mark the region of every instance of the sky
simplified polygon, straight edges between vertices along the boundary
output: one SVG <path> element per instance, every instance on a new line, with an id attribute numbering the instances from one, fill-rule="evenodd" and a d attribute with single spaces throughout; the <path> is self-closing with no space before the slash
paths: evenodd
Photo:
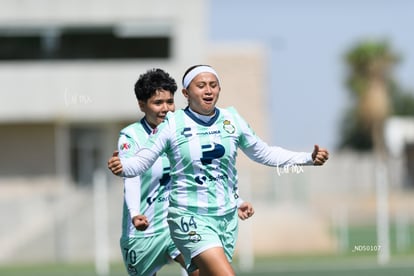
<path id="1" fill-rule="evenodd" d="M 269 75 L 268 91 L 270 116 L 269 125 L 271 136 L 269 143 L 294 150 L 310 150 L 315 143 L 334 151 L 339 143 L 340 123 L 346 109 L 351 103 L 350 93 L 344 85 L 347 69 L 344 59 L 345 53 L 359 42 L 367 39 L 377 41 L 388 40 L 391 50 L 402 56 L 402 60 L 393 70 L 394 78 L 406 89 L 414 91 L 414 36 L 411 29 L 414 24 L 414 1 L 407 0 L 210 0 L 209 27 L 209 40 L 214 43 L 254 42 L 262 44 L 268 49 Z M 236 75 L 240 68 L 235 68 Z M 248 122 L 254 127 L 255 122 Z"/>

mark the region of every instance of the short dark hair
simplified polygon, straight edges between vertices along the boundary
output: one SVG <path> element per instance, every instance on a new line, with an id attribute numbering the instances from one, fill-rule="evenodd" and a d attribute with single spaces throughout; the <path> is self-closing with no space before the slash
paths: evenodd
<path id="1" fill-rule="evenodd" d="M 144 73 L 139 76 L 139 78 L 135 84 L 134 89 L 137 100 L 146 101 L 154 95 L 156 91 L 162 89 L 170 92 L 174 95 L 177 89 L 177 85 L 176 82 L 168 73 L 161 69 L 157 68 L 153 68 Z"/>

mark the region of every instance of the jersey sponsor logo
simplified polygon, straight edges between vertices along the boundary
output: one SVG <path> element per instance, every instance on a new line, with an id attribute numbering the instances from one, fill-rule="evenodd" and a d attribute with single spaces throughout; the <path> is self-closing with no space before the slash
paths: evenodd
<path id="1" fill-rule="evenodd" d="M 201 136 L 210 135 L 220 134 L 220 130 L 213 130 L 209 131 L 201 132 L 196 133 L 197 136 Z"/>
<path id="2" fill-rule="evenodd" d="M 204 184 L 207 179 L 208 178 L 204 175 L 201 176 L 199 175 L 195 177 L 195 182 L 201 185 Z"/>
<path id="3" fill-rule="evenodd" d="M 194 178 L 195 182 L 201 185 L 202 185 L 208 181 L 211 182 L 213 182 L 221 180 L 227 180 L 228 178 L 228 176 L 224 174 L 222 174 L 215 176 L 216 177 L 212 176 L 208 177 L 204 175 L 198 175 Z"/>
<path id="4" fill-rule="evenodd" d="M 166 202 L 164 201 L 169 201 L 169 196 L 164 196 L 166 197 L 159 197 L 158 200 L 159 203 Z"/>
<path id="5" fill-rule="evenodd" d="M 147 197 L 147 201 L 148 205 L 151 205 L 156 199 L 156 197 Z"/>
<path id="6" fill-rule="evenodd" d="M 235 129 L 234 124 L 233 126 L 229 120 L 225 120 L 223 123 L 223 128 L 227 133 L 231 134 L 235 133 Z"/>
<path id="7" fill-rule="evenodd" d="M 224 155 L 225 151 L 225 148 L 220 144 L 213 143 L 215 144 L 202 145 L 202 156 L 200 159 L 203 165 L 207 165 L 212 164 L 212 160 L 215 159 L 220 158 Z"/>
<path id="8" fill-rule="evenodd" d="M 168 196 L 164 196 L 156 197 L 158 196 L 152 197 L 147 197 L 147 203 L 149 206 L 153 204 L 156 200 L 158 203 L 162 203 L 168 201 L 169 201 L 169 194 Z"/>
<path id="9" fill-rule="evenodd" d="M 164 171 L 163 175 L 159 180 L 159 184 L 160 186 L 158 190 L 158 195 L 155 195 L 147 197 L 147 201 L 148 205 L 150 205 L 156 201 L 160 203 L 164 202 L 169 200 L 169 195 L 165 196 L 160 196 L 160 194 L 162 195 L 164 194 L 171 189 L 170 180 L 171 180 L 170 171 L 170 167 L 166 167 L 162 170 Z"/>
<path id="10" fill-rule="evenodd" d="M 207 131 L 199 132 L 195 133 L 196 136 L 216 135 L 217 135 L 221 133 L 221 131 L 219 130 L 211 130 Z M 193 134 L 191 131 L 191 127 L 185 127 L 181 133 L 181 135 L 182 135 L 187 138 L 192 136 Z"/>
<path id="11" fill-rule="evenodd" d="M 160 186 L 165 186 L 170 182 L 171 178 L 170 173 L 169 175 L 170 168 L 168 167 L 169 168 L 164 168 L 164 172 L 162 178 L 159 180 Z"/>
<path id="12" fill-rule="evenodd" d="M 131 147 L 132 146 L 128 143 L 124 143 L 120 145 L 120 150 L 124 151 L 125 150 L 129 150 Z"/>

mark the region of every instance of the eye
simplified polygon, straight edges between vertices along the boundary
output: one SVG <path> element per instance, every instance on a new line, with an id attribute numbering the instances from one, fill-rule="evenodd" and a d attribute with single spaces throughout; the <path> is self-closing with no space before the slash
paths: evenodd
<path id="1" fill-rule="evenodd" d="M 199 83 L 195 86 L 197 86 L 197 88 L 201 89 L 205 87 L 207 85 L 204 83 Z"/>
<path id="2" fill-rule="evenodd" d="M 210 83 L 210 85 L 212 88 L 216 88 L 218 85 L 218 83 L 217 82 L 214 82 Z"/>

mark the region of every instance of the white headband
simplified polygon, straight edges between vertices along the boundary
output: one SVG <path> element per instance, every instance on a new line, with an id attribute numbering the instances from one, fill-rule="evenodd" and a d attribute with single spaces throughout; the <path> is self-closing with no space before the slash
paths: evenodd
<path id="1" fill-rule="evenodd" d="M 200 66 L 196 67 L 186 74 L 186 75 L 183 80 L 183 86 L 186 90 L 187 89 L 192 80 L 199 74 L 202 73 L 207 72 L 211 73 L 215 75 L 218 81 L 219 81 L 219 78 L 217 73 L 212 67 L 208 66 Z"/>

